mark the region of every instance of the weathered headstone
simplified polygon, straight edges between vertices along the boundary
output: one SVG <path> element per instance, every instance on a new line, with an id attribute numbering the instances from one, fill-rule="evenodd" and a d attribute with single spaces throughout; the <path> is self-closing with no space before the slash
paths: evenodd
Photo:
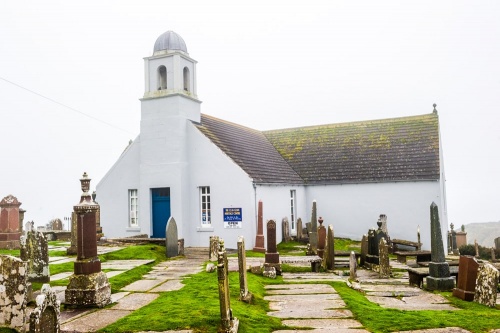
<path id="1" fill-rule="evenodd" d="M 366 259 L 366 257 L 368 253 L 368 236 L 367 234 L 363 234 L 361 242 L 360 267 L 364 267 Z"/>
<path id="2" fill-rule="evenodd" d="M 497 251 L 500 251 L 500 237 L 498 237 L 494 239 L 494 241 L 495 247 Z"/>
<path id="3" fill-rule="evenodd" d="M 41 293 L 36 298 L 36 308 L 30 313 L 29 333 L 60 333 L 60 302 L 57 297 L 57 294 L 51 289 L 49 284 L 45 284 L 42 286 Z"/>
<path id="4" fill-rule="evenodd" d="M 224 247 L 224 242 L 221 238 L 219 241 L 218 263 L 217 267 L 218 279 L 218 284 L 220 307 L 221 320 L 221 324 L 219 332 L 229 333 L 238 332 L 239 320 L 233 316 L 232 310 L 230 306 L 230 295 L 228 273 L 228 267 L 227 256 L 226 251 Z"/>
<path id="5" fill-rule="evenodd" d="M 420 228 L 418 224 L 417 229 L 417 250 L 420 251 L 421 251 L 421 245 L 422 247 L 420 232 Z"/>
<path id="6" fill-rule="evenodd" d="M 8 195 L 0 201 L 0 249 L 17 249 L 21 246 L 19 242 L 22 231 L 22 220 L 23 214 L 20 213 L 20 207 L 22 203 L 18 201 L 18 199 L 12 195 Z"/>
<path id="7" fill-rule="evenodd" d="M 323 258 L 325 248 L 326 244 L 326 228 L 321 224 L 325 221 L 323 221 L 322 217 L 319 217 L 318 221 L 320 225 L 319 225 L 317 234 L 318 238 L 317 253 L 319 257 Z"/>
<path id="8" fill-rule="evenodd" d="M 24 328 L 26 313 L 26 306 L 28 302 L 27 273 L 27 264 L 26 262 L 12 256 L 4 255 L 0 255 L 0 326 L 4 326 L 17 329 Z"/>
<path id="9" fill-rule="evenodd" d="M 335 267 L 335 256 L 334 247 L 335 249 L 334 242 L 334 234 L 333 225 L 329 224 L 327 231 L 326 242 L 326 249 L 323 256 L 324 268 L 327 270 L 333 270 Z"/>
<path id="10" fill-rule="evenodd" d="M 378 243 L 377 239 L 376 230 L 374 229 L 369 229 L 367 238 L 368 246 L 368 252 L 365 259 L 365 262 L 369 268 L 373 265 L 378 265 L 379 263 L 378 252 Z"/>
<path id="11" fill-rule="evenodd" d="M 459 265 L 457 285 L 453 290 L 453 296 L 461 299 L 467 301 L 473 301 L 475 292 L 477 275 L 478 271 L 479 265 L 475 258 L 471 256 L 460 256 L 459 261 Z"/>
<path id="12" fill-rule="evenodd" d="M 496 256 L 495 249 L 493 246 L 491 249 L 491 261 L 494 262 L 496 261 Z"/>
<path id="13" fill-rule="evenodd" d="M 184 256 L 184 238 L 180 238 L 182 239 L 178 239 L 178 255 L 180 256 Z"/>
<path id="14" fill-rule="evenodd" d="M 474 302 L 475 302 L 491 307 L 495 307 L 497 298 L 497 289 L 499 281 L 499 272 L 492 264 L 486 263 L 479 268 L 477 276 L 475 293 L 474 296 Z"/>
<path id="15" fill-rule="evenodd" d="M 237 244 L 238 250 L 238 266 L 239 270 L 240 292 L 240 300 L 245 302 L 250 303 L 252 299 L 252 294 L 248 290 L 247 272 L 246 257 L 244 238 L 243 236 L 239 236 Z"/>
<path id="16" fill-rule="evenodd" d="M 391 270 L 389 258 L 389 247 L 385 239 L 386 238 L 381 238 L 379 242 L 379 277 L 382 278 L 389 278 L 391 275 Z"/>
<path id="17" fill-rule="evenodd" d="M 265 253 L 266 251 L 264 244 L 263 222 L 263 204 L 261 200 L 259 200 L 258 205 L 258 216 L 257 231 L 255 245 L 253 249 L 253 251 Z"/>
<path id="18" fill-rule="evenodd" d="M 103 307 L 111 302 L 111 290 L 109 282 L 106 275 L 101 269 L 101 263 L 97 253 L 97 247 L 95 213 L 99 206 L 92 199 L 89 193 L 90 180 L 85 172 L 80 180 L 82 193 L 79 204 L 74 206 L 74 211 L 77 217 L 77 258 L 74 264 L 74 274 L 69 277 L 69 283 L 65 292 L 65 302 L 68 306 L 79 307 Z"/>
<path id="19" fill-rule="evenodd" d="M 166 235 L 165 241 L 166 251 L 166 256 L 167 258 L 171 258 L 177 256 L 178 256 L 178 234 L 177 225 L 175 220 L 173 216 L 171 216 L 168 220 L 166 227 L 165 235 Z"/>
<path id="20" fill-rule="evenodd" d="M 77 254 L 77 230 L 78 232 L 77 223 L 77 216 L 75 212 L 72 212 L 71 217 L 71 227 L 70 225 L 71 235 L 70 246 L 66 251 L 68 255 L 72 255 Z"/>
<path id="21" fill-rule="evenodd" d="M 439 291 L 452 290 L 454 287 L 454 277 L 451 277 L 448 263 L 445 260 L 442 235 L 438 209 L 437 205 L 433 202 L 430 207 L 431 227 L 430 225 L 431 233 L 431 262 L 429 262 L 429 275 L 426 279 L 427 289 L 432 290 L 441 290 Z"/>
<path id="22" fill-rule="evenodd" d="M 354 251 L 351 251 L 349 259 L 350 278 L 352 280 L 358 279 L 357 278 L 357 260 Z"/>
<path id="23" fill-rule="evenodd" d="M 20 239 L 20 256 L 22 260 L 27 262 L 27 278 L 29 282 L 50 282 L 49 262 L 48 243 L 43 233 L 35 230 L 33 222 L 27 222 L 23 234 Z"/>
<path id="24" fill-rule="evenodd" d="M 390 239 L 388 231 L 387 222 L 387 215 L 383 214 L 379 214 L 379 219 L 381 223 L 381 230 L 385 235 L 386 240 L 387 244 L 390 244 Z"/>
<path id="25" fill-rule="evenodd" d="M 210 236 L 209 241 L 209 261 L 216 261 L 218 257 L 219 246 L 219 242 L 220 240 L 218 236 Z"/>
<path id="26" fill-rule="evenodd" d="M 479 258 L 479 247 L 476 239 L 474 240 L 475 252 L 475 257 L 478 258 Z"/>
<path id="27" fill-rule="evenodd" d="M 290 232 L 289 223 L 287 216 L 282 219 L 282 242 L 284 242 L 285 243 L 290 241 L 291 240 L 290 236 Z"/>
<path id="28" fill-rule="evenodd" d="M 275 267 L 277 275 L 281 275 L 281 267 L 279 257 L 279 253 L 277 252 L 276 237 L 276 222 L 273 220 L 269 220 L 267 223 L 267 249 L 265 255 L 265 262 L 264 267 Z"/>
<path id="29" fill-rule="evenodd" d="M 311 230 L 309 233 L 309 242 L 311 250 L 311 253 L 307 253 L 311 255 L 316 255 L 317 253 L 318 242 L 317 227 L 317 209 L 316 200 L 313 200 L 311 218 Z"/>
<path id="30" fill-rule="evenodd" d="M 298 218 L 297 223 L 297 241 L 301 241 L 303 238 L 303 232 L 302 227 L 303 229 L 302 222 L 301 218 Z"/>
<path id="31" fill-rule="evenodd" d="M 96 212 L 96 236 L 97 240 L 99 240 L 104 236 L 102 227 L 100 223 L 100 207 Z M 96 198 L 96 191 L 93 191 L 92 196 L 92 200 L 97 203 L 99 203 L 95 200 Z"/>

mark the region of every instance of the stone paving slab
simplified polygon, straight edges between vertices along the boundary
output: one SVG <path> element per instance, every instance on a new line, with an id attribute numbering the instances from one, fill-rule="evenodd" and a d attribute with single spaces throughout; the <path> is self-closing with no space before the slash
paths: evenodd
<path id="1" fill-rule="evenodd" d="M 117 292 L 119 293 L 115 293 L 111 294 L 111 303 L 115 303 L 117 302 L 124 297 L 130 294 L 130 292 Z"/>
<path id="2" fill-rule="evenodd" d="M 325 284 L 289 284 L 287 285 L 269 285 L 265 286 L 267 294 L 278 294 L 282 295 L 287 294 L 317 294 L 326 293 L 330 294 L 332 293 L 336 293 L 335 289 L 329 285 Z"/>
<path id="3" fill-rule="evenodd" d="M 291 320 L 283 320 L 282 324 L 286 326 L 301 327 L 319 328 L 326 329 L 353 328 L 360 328 L 363 326 L 360 322 L 353 319 L 316 319 L 312 320 L 308 319 L 293 319 Z"/>
<path id="4" fill-rule="evenodd" d="M 334 333 L 369 333 L 369 331 L 362 329 L 339 328 L 338 328 L 317 328 L 319 329 L 307 330 L 283 330 L 273 331 L 273 333 Z"/>
<path id="5" fill-rule="evenodd" d="M 61 332 L 94 332 L 113 323 L 131 313 L 131 311 L 123 310 L 102 309 L 97 311 L 96 311 L 89 314 L 67 322 L 61 325 Z"/>
<path id="6" fill-rule="evenodd" d="M 67 259 L 69 257 L 63 256 L 49 256 L 49 263 L 53 263 L 61 260 Z"/>
<path id="7" fill-rule="evenodd" d="M 345 307 L 346 305 L 345 303 L 338 294 L 311 294 L 306 296 L 302 294 L 298 295 L 285 295 L 282 294 L 278 295 L 266 295 L 263 299 L 275 302 L 288 302 L 297 301 L 301 302 L 305 304 L 309 303 L 317 303 L 325 301 L 333 301 L 337 302 L 340 306 L 334 306 L 335 308 L 340 307 Z"/>
<path id="8" fill-rule="evenodd" d="M 148 292 L 154 293 L 161 292 L 165 292 L 179 290 L 184 287 L 184 284 L 181 283 L 181 280 L 170 280 L 153 289 Z"/>
<path id="9" fill-rule="evenodd" d="M 346 318 L 354 316 L 351 311 L 343 309 L 331 310 L 324 310 L 313 308 L 304 309 L 301 304 L 295 304 L 291 305 L 289 304 L 280 311 L 273 311 L 266 313 L 270 316 L 280 318 L 297 318 L 302 319 L 323 318 Z"/>
<path id="10" fill-rule="evenodd" d="M 128 310 L 133 311 L 147 305 L 153 301 L 159 296 L 158 294 L 142 293 L 134 293 L 126 296 L 120 299 L 116 305 L 110 309 L 117 310 Z"/>
<path id="11" fill-rule="evenodd" d="M 56 281 L 68 278 L 69 276 L 73 275 L 73 272 L 63 272 L 58 274 L 52 275 L 50 277 L 50 281 Z"/>
<path id="12" fill-rule="evenodd" d="M 314 273 L 283 273 L 283 280 L 288 282 L 293 281 L 309 282 L 320 281 L 342 281 L 348 277 L 343 277 L 333 273 Z"/>
<path id="13" fill-rule="evenodd" d="M 137 292 L 145 292 L 150 290 L 158 285 L 163 281 L 159 280 L 138 280 L 122 288 L 122 290 L 126 291 Z"/>
<path id="14" fill-rule="evenodd" d="M 109 260 L 101 263 L 101 269 L 125 270 L 129 270 L 135 268 L 139 266 L 148 264 L 152 262 L 154 262 L 154 260 Z"/>
<path id="15" fill-rule="evenodd" d="M 376 303 L 385 308 L 394 308 L 402 310 L 460 310 L 450 305 L 446 299 L 440 295 L 436 294 L 428 293 L 422 293 L 421 295 L 410 297 L 405 297 L 401 298 L 395 297 L 385 297 L 365 295 L 369 301 Z"/>
<path id="16" fill-rule="evenodd" d="M 397 331 L 397 333 L 471 333 L 470 331 L 457 327 L 448 327 L 444 328 L 440 328 L 430 329 L 421 330 L 403 331 Z"/>
<path id="17" fill-rule="evenodd" d="M 115 271 L 111 271 L 105 272 L 105 273 L 108 279 L 112 278 L 113 277 L 123 273 L 127 271 L 119 271 L 113 270 Z"/>
<path id="18" fill-rule="evenodd" d="M 76 261 L 76 257 L 67 257 L 62 259 L 52 262 L 51 263 L 49 258 L 49 263 L 52 264 L 61 264 L 70 262 L 74 262 Z"/>
<path id="19" fill-rule="evenodd" d="M 171 330 L 167 331 L 163 331 L 159 332 L 155 331 L 146 331 L 136 332 L 139 333 L 193 333 L 193 331 L 191 330 L 186 330 L 174 331 Z"/>

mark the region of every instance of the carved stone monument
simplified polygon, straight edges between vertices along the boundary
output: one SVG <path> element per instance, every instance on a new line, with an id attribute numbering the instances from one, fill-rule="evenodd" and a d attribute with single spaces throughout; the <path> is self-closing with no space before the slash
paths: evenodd
<path id="1" fill-rule="evenodd" d="M 303 238 L 303 229 L 302 220 L 303 219 L 299 218 L 297 220 L 297 235 L 296 233 L 297 241 L 299 241 L 300 242 Z"/>
<path id="2" fill-rule="evenodd" d="M 36 298 L 36 308 L 30 313 L 29 333 L 60 333 L 60 302 L 57 298 L 57 294 L 51 289 L 49 284 L 45 284 L 42 286 L 41 293 Z"/>
<path id="3" fill-rule="evenodd" d="M 282 220 L 282 241 L 285 243 L 290 241 L 291 240 L 290 233 L 289 222 L 287 217 L 284 217 Z"/>
<path id="4" fill-rule="evenodd" d="M 466 301 L 473 301 L 475 292 L 476 285 L 476 281 L 479 265 L 475 258 L 471 256 L 460 256 L 459 261 L 458 280 L 456 288 L 453 289 L 453 296 L 454 296 Z"/>
<path id="5" fill-rule="evenodd" d="M 309 232 L 309 236 L 310 252 L 312 252 L 307 254 L 309 255 L 316 255 L 317 253 L 318 241 L 317 228 L 318 230 L 317 223 L 317 209 L 316 200 L 313 200 L 311 218 L 311 231 Z"/>
<path id="6" fill-rule="evenodd" d="M 326 230 L 325 226 L 322 225 L 324 221 L 322 217 L 319 217 L 318 222 L 320 224 L 318 228 L 318 240 L 317 253 L 319 257 L 323 258 L 324 253 L 326 244 Z"/>
<path id="7" fill-rule="evenodd" d="M 70 228 L 71 234 L 70 246 L 66 251 L 68 255 L 72 255 L 77 254 L 77 216 L 75 212 L 72 212 L 71 217 L 71 224 Z"/>
<path id="8" fill-rule="evenodd" d="M 239 270 L 240 292 L 240 300 L 245 301 L 243 302 L 251 303 L 252 298 L 252 294 L 248 290 L 247 272 L 246 257 L 244 238 L 243 236 L 239 236 L 237 244 L 238 250 L 238 266 Z"/>
<path id="9" fill-rule="evenodd" d="M 350 277 L 351 280 L 356 280 L 357 278 L 357 260 L 354 251 L 351 251 L 349 259 Z"/>
<path id="10" fill-rule="evenodd" d="M 253 249 L 253 251 L 265 253 L 266 251 L 264 244 L 263 223 L 263 204 L 261 200 L 259 200 L 258 205 L 258 221 L 256 238 L 255 245 Z"/>
<path id="11" fill-rule="evenodd" d="M 232 310 L 230 306 L 230 295 L 228 273 L 228 264 L 226 251 L 224 247 L 224 242 L 221 238 L 219 242 L 218 263 L 217 267 L 218 279 L 218 284 L 220 307 L 221 320 L 221 324 L 219 332 L 230 333 L 234 333 L 238 331 L 239 322 L 237 318 L 233 317 Z"/>
<path id="12" fill-rule="evenodd" d="M 21 212 L 20 207 L 22 203 L 18 201 L 18 199 L 12 195 L 8 195 L 0 201 L 0 249 L 19 249 L 20 245 L 19 241 L 22 232 L 23 214 L 24 211 Z"/>
<path id="13" fill-rule="evenodd" d="M 443 244 L 441 228 L 438 209 L 437 205 L 433 202 L 430 207 L 431 227 L 430 225 L 431 233 L 431 262 L 429 262 L 429 275 L 426 279 L 427 289 L 432 290 L 438 290 L 440 291 L 453 290 L 455 278 L 450 276 L 450 271 L 448 263 L 445 260 L 445 256 Z"/>
<path id="14" fill-rule="evenodd" d="M 218 236 L 210 236 L 209 239 L 209 261 L 217 261 L 218 257 L 219 246 L 219 242 L 220 240 Z"/>
<path id="15" fill-rule="evenodd" d="M 391 270 L 389 258 L 389 246 L 386 241 L 385 238 L 381 238 L 379 242 L 379 277 L 382 278 L 389 278 L 391 275 Z"/>
<path id="16" fill-rule="evenodd" d="M 178 231 L 176 222 L 173 216 L 171 216 L 167 222 L 165 234 L 166 234 L 165 244 L 166 248 L 166 257 L 169 258 L 173 257 L 178 256 L 179 245 L 178 242 Z"/>
<path id="17" fill-rule="evenodd" d="M 330 224 L 328 227 L 326 241 L 326 250 L 324 253 L 323 261 L 324 263 L 324 268 L 327 270 L 333 270 L 335 267 L 335 257 L 334 234 L 333 225 Z"/>
<path id="18" fill-rule="evenodd" d="M 111 302 L 111 290 L 109 282 L 105 273 L 101 271 L 101 263 L 97 253 L 96 224 L 95 219 L 98 206 L 92 199 L 89 193 L 90 180 L 85 172 L 80 180 L 82 192 L 80 203 L 74 206 L 74 211 L 77 217 L 77 258 L 74 264 L 74 274 L 69 277 L 69 283 L 65 292 L 65 303 L 70 306 L 79 307 L 103 307 Z"/>
<path id="19" fill-rule="evenodd" d="M 267 223 L 267 250 L 265 254 L 265 259 L 264 270 L 271 268 L 269 267 L 274 267 L 278 275 L 281 275 L 281 267 L 279 257 L 279 253 L 277 252 L 276 237 L 276 222 L 273 220 L 269 220 Z"/>
<path id="20" fill-rule="evenodd" d="M 22 260 L 27 262 L 27 277 L 29 282 L 50 282 L 49 262 L 48 243 L 43 233 L 34 229 L 34 222 L 27 222 L 23 234 L 20 239 L 20 256 Z"/>

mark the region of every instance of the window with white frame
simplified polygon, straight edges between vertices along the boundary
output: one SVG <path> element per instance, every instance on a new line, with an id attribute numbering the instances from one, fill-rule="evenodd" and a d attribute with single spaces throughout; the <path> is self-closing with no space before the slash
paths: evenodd
<path id="1" fill-rule="evenodd" d="M 295 230 L 296 218 L 296 191 L 294 190 L 290 190 L 290 212 L 291 230 L 293 231 Z"/>
<path id="2" fill-rule="evenodd" d="M 210 192 L 210 188 L 209 186 L 199 187 L 200 195 L 200 214 L 201 226 L 204 227 L 211 227 L 211 209 Z"/>
<path id="3" fill-rule="evenodd" d="M 139 223 L 138 222 L 138 212 L 139 214 L 138 207 L 138 193 L 137 189 L 133 189 L 129 190 L 129 226 L 132 227 L 138 227 Z"/>

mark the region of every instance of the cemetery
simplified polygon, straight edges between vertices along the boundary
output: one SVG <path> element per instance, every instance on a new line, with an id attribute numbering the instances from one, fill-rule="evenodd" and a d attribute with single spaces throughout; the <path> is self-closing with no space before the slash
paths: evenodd
<path id="1" fill-rule="evenodd" d="M 209 247 L 184 247 L 183 240 L 179 238 L 175 217 L 171 217 L 166 226 L 166 236 L 160 245 L 157 239 L 109 239 L 97 236 L 106 232 L 97 225 L 99 206 L 89 193 L 90 180 L 85 172 L 80 180 L 82 192 L 80 201 L 74 208 L 71 241 L 47 241 L 43 233 L 34 229 L 32 221 L 26 222 L 19 235 L 19 249 L 10 240 L 0 251 L 0 332 L 302 332 L 465 332 L 500 332 L 499 265 L 493 254 L 489 261 L 476 256 L 461 255 L 443 243 L 438 208 L 433 202 L 430 207 L 431 252 L 420 251 L 420 235 L 416 235 L 417 242 L 400 240 L 393 244 L 389 234 L 390 220 L 382 213 L 375 226 L 362 235 L 362 242 L 334 237 L 335 225 L 317 216 L 316 201 L 300 238 L 291 236 L 285 231 L 277 236 L 275 219 L 264 222 L 260 213 L 254 249 L 246 250 L 244 237 L 237 238 L 237 249 L 226 248 L 224 238 L 209 236 Z M 76 255 L 68 252 L 71 247 L 76 247 Z M 282 225 L 287 229 L 288 220 L 282 219 Z"/>

